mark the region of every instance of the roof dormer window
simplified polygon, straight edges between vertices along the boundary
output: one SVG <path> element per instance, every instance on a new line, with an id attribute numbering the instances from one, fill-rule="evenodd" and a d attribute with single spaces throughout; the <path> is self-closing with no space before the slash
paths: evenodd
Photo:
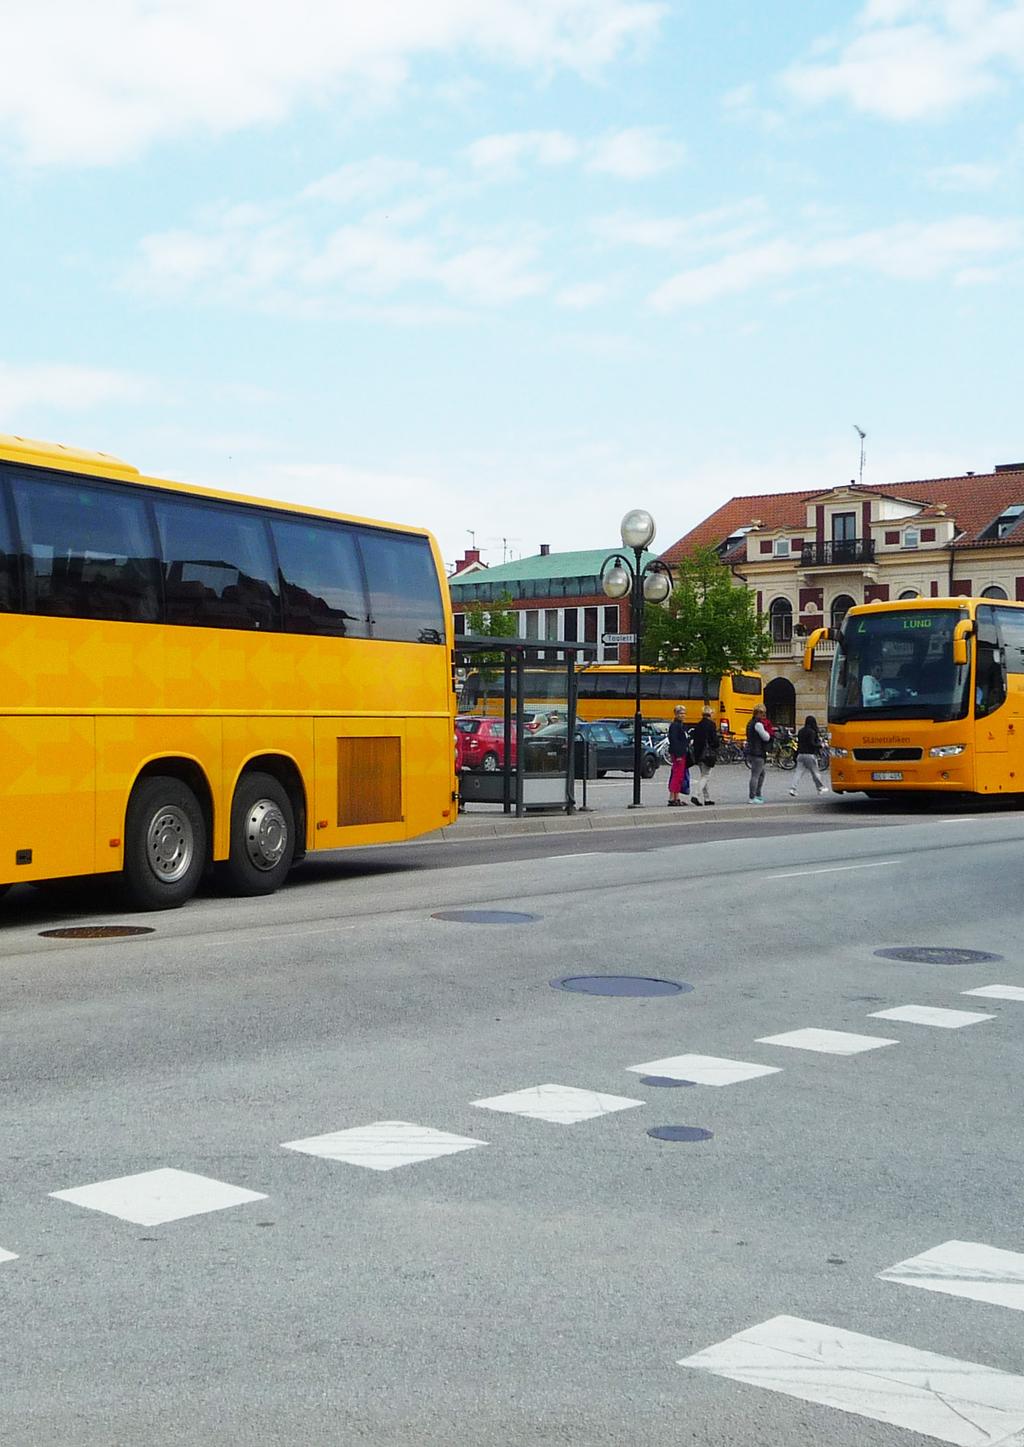
<path id="1" fill-rule="evenodd" d="M 790 555 L 790 540 L 787 538 L 778 538 L 774 540 L 774 556 L 777 558 L 788 558 Z"/>
<path id="2" fill-rule="evenodd" d="M 1024 504 L 1012 504 L 1005 508 L 992 526 L 985 533 L 986 538 L 1000 539 L 1004 537 L 1016 527 L 1024 513 Z"/>

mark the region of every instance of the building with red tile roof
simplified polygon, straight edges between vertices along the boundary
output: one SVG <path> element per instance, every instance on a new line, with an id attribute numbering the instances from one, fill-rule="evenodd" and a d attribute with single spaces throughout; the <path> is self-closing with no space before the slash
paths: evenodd
<path id="1" fill-rule="evenodd" d="M 992 472 L 880 485 L 851 482 L 832 489 L 733 497 L 661 555 L 671 564 L 701 545 L 716 548 L 739 582 L 757 594 L 758 609 L 767 617 L 773 638 L 772 658 L 763 666 L 769 714 L 789 724 L 809 711 L 824 716 L 829 644 L 819 651 L 820 661 L 809 676 L 801 670 L 802 636 L 826 623 L 836 626 L 853 604 L 902 598 L 981 595 L 1024 600 L 1024 462 L 997 466 Z"/>

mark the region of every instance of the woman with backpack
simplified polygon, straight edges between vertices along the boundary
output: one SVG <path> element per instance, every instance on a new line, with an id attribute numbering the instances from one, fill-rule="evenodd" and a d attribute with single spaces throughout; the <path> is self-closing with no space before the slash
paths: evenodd
<path id="1" fill-rule="evenodd" d="M 694 761 L 699 771 L 698 787 L 691 800 L 692 804 L 713 806 L 715 802 L 709 796 L 709 783 L 711 771 L 717 762 L 720 739 L 713 715 L 713 710 L 709 705 L 705 705 L 702 711 L 702 716 L 692 732 L 692 748 Z"/>

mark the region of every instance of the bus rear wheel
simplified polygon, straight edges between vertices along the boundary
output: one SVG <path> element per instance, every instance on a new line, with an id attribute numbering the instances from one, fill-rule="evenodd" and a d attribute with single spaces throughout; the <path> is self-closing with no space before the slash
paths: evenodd
<path id="1" fill-rule="evenodd" d="M 230 853 L 221 870 L 225 887 L 238 896 L 254 896 L 272 894 L 284 881 L 291 867 L 295 850 L 294 813 L 287 792 L 277 779 L 265 773 L 254 772 L 242 776 L 236 791 L 232 807 Z"/>
<path id="2" fill-rule="evenodd" d="M 153 776 L 142 780 L 133 791 L 126 814 L 123 888 L 129 903 L 135 908 L 148 911 L 180 907 L 195 894 L 207 861 L 207 828 L 202 809 L 192 790 L 176 777 Z"/>

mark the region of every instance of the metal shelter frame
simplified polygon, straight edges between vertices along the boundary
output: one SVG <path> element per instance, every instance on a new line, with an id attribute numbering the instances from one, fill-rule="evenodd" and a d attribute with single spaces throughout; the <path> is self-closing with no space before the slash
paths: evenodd
<path id="1" fill-rule="evenodd" d="M 524 671 L 526 663 L 546 665 L 550 653 L 563 653 L 565 658 L 567 727 L 564 813 L 575 813 L 575 737 L 577 717 L 577 685 L 576 664 L 579 656 L 596 657 L 599 644 L 571 640 L 474 637 L 463 635 L 457 641 L 453 650 L 453 666 L 474 667 L 481 655 L 501 653 L 503 660 L 504 698 L 504 755 L 502 803 L 504 813 L 523 817 L 526 810 L 524 782 L 525 760 L 523 745 L 524 721 Z M 511 772 L 508 761 L 512 758 L 513 726 L 514 730 L 516 766 Z M 512 708 L 513 675 L 515 679 L 515 713 Z"/>

